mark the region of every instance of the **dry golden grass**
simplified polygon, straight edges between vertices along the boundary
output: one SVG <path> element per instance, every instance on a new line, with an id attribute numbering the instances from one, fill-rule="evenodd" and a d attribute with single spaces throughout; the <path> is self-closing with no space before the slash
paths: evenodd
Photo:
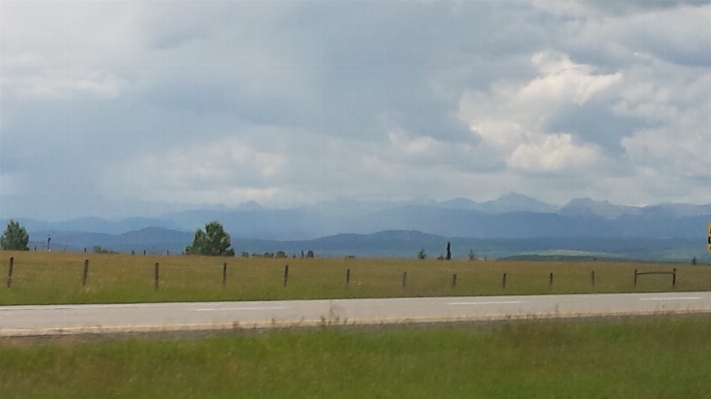
<path id="1" fill-rule="evenodd" d="M 700 266 L 598 262 L 574 262 L 446 261 L 406 259 L 306 259 L 220 258 L 189 256 L 155 256 L 103 254 L 26 252 L 0 252 L 0 304 L 108 303 L 179 301 L 255 300 L 428 296 L 513 295 L 536 294 L 642 292 L 656 292 L 673 291 L 670 275 L 640 276 L 637 287 L 632 286 L 634 269 L 642 271 L 678 269 L 676 291 L 695 291 L 711 289 L 711 275 L 708 267 Z M 15 258 L 11 289 L 5 287 L 9 256 Z M 89 259 L 90 263 L 87 286 L 80 286 L 84 259 Z M 156 291 L 153 284 L 154 265 L 157 261 L 160 265 L 160 288 Z M 222 262 L 228 262 L 227 285 L 222 287 Z M 282 284 L 285 263 L 289 265 L 289 282 L 285 289 Z M 350 287 L 345 287 L 346 269 L 351 269 Z M 407 287 L 402 288 L 402 272 L 407 272 Z M 457 287 L 452 289 L 452 274 L 457 274 Z M 507 273 L 507 287 L 502 289 L 503 272 Z M 554 275 L 553 286 L 548 285 L 551 271 Z M 595 287 L 591 283 L 591 271 L 595 272 Z"/>

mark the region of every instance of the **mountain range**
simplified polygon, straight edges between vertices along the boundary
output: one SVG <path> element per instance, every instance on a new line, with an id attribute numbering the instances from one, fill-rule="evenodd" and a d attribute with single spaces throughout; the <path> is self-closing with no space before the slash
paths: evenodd
<path id="1" fill-rule="evenodd" d="M 505 256 L 542 251 L 568 250 L 642 257 L 653 254 L 669 258 L 654 247 L 674 242 L 681 248 L 678 257 L 682 258 L 690 254 L 705 256 L 708 223 L 711 219 L 711 205 L 663 204 L 639 207 L 617 205 L 587 198 L 573 200 L 562 206 L 552 205 L 517 193 L 509 193 L 495 200 L 480 203 L 461 197 L 447 201 L 371 202 L 340 200 L 289 209 L 268 209 L 252 201 L 236 207 L 211 210 L 200 209 L 166 213 L 151 218 L 137 217 L 112 222 L 101 218 L 87 218 L 56 222 L 47 222 L 20 218 L 16 219 L 29 231 L 32 240 L 41 246 L 50 235 L 53 243 L 77 250 L 96 245 L 119 251 L 180 251 L 192 240 L 192 232 L 212 219 L 221 222 L 233 238 L 234 247 L 241 251 L 265 251 L 319 249 L 333 255 L 343 254 L 405 256 L 419 246 L 435 252 L 441 251 L 442 241 L 463 240 L 458 247 L 489 248 L 492 256 Z M 408 240 L 394 239 L 404 234 L 409 235 Z M 594 243 L 580 246 L 579 242 Z"/>
<path id="2" fill-rule="evenodd" d="M 444 254 L 446 243 L 451 242 L 453 259 L 467 259 L 471 250 L 480 259 L 491 259 L 521 256 L 549 258 L 608 259 L 629 259 L 655 261 L 689 261 L 693 256 L 703 263 L 711 262 L 711 257 L 704 252 L 704 246 L 699 244 L 699 240 L 686 239 L 562 237 L 530 238 L 517 239 L 511 238 L 483 238 L 447 237 L 408 230 L 391 230 L 368 234 L 341 234 L 308 240 L 277 240 L 232 238 L 232 246 L 238 255 L 246 252 L 251 255 L 284 251 L 290 256 L 299 256 L 302 251 L 314 251 L 317 257 L 414 257 L 421 249 L 432 259 Z M 85 232 L 41 232 L 40 237 L 52 235 L 51 247 L 53 251 L 92 252 L 95 245 L 111 251 L 151 255 L 180 254 L 193 238 L 193 233 L 150 227 L 117 235 Z M 31 242 L 31 249 L 45 250 L 45 242 Z"/>

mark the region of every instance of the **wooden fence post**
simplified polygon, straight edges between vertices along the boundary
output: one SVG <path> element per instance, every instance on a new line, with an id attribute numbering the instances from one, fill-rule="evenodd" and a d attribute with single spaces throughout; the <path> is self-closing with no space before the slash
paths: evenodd
<path id="1" fill-rule="evenodd" d="M 82 286 L 85 286 L 87 281 L 89 264 L 89 260 L 87 259 L 85 259 L 83 269 L 82 282 Z"/>
<path id="2" fill-rule="evenodd" d="M 347 289 L 349 287 L 350 277 L 350 269 L 351 268 L 347 269 L 346 274 L 346 285 Z"/>
<path id="3" fill-rule="evenodd" d="M 285 265 L 284 271 L 283 282 L 283 286 L 286 287 L 288 282 L 288 276 L 289 266 L 287 265 Z"/>
<path id="4" fill-rule="evenodd" d="M 7 288 L 9 288 L 11 287 L 12 277 L 14 265 L 14 257 L 10 257 L 9 260 L 9 264 L 7 280 Z"/>
<path id="5" fill-rule="evenodd" d="M 636 268 L 634 271 L 634 287 L 638 286 L 637 285 L 638 271 Z"/>
<path id="6" fill-rule="evenodd" d="M 676 285 L 676 273 L 677 269 L 675 268 L 674 267 L 673 272 L 672 277 L 673 275 L 672 283 L 672 287 L 675 287 Z"/>
<path id="7" fill-rule="evenodd" d="M 222 286 L 224 287 L 226 286 L 227 272 L 227 263 L 225 262 L 223 263 L 222 278 Z"/>
<path id="8" fill-rule="evenodd" d="M 452 286 L 452 289 L 456 288 L 457 276 L 457 274 L 453 274 L 451 288 Z"/>
<path id="9" fill-rule="evenodd" d="M 591 285 L 594 286 L 595 286 L 595 275 L 594 271 L 591 271 Z"/>
<path id="10" fill-rule="evenodd" d="M 405 288 L 406 286 L 407 272 L 403 272 L 402 279 L 402 288 Z"/>
<path id="11" fill-rule="evenodd" d="M 507 273 L 503 273 L 502 280 L 502 288 L 504 288 L 505 290 L 506 287 Z"/>
<path id="12" fill-rule="evenodd" d="M 159 288 L 159 263 L 155 263 L 154 272 L 154 286 L 155 290 L 158 290 Z"/>
<path id="13" fill-rule="evenodd" d="M 553 273 L 551 272 L 549 276 L 549 288 L 551 288 L 553 284 Z"/>

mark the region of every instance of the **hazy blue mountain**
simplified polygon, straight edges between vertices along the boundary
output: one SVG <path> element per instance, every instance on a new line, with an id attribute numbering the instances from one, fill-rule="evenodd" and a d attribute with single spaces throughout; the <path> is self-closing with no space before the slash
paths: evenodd
<path id="1" fill-rule="evenodd" d="M 558 207 L 518 193 L 510 192 L 494 200 L 478 203 L 470 199 L 464 198 L 457 198 L 436 203 L 438 207 L 451 209 L 474 210 L 487 213 L 501 213 L 526 211 L 535 212 L 556 212 Z"/>
<path id="2" fill-rule="evenodd" d="M 208 221 L 218 220 L 232 236 L 238 238 L 286 239 L 313 238 L 323 235 L 322 231 L 330 231 L 320 228 L 324 226 L 322 215 L 310 214 L 300 209 L 279 210 L 269 209 L 256 209 L 254 210 L 232 210 L 228 211 L 208 210 L 196 210 L 166 214 L 162 217 L 177 224 L 181 230 L 194 231 L 198 228 L 203 228 Z"/>
<path id="3" fill-rule="evenodd" d="M 470 210 L 477 209 L 478 203 L 470 199 L 459 197 L 461 198 L 456 198 L 449 200 L 443 201 L 436 204 L 440 207 L 452 209 L 468 209 Z"/>
<path id="4" fill-rule="evenodd" d="M 148 253 L 163 253 L 167 251 L 179 253 L 192 242 L 193 233 L 166 229 L 158 227 L 149 227 L 144 229 L 118 234 L 112 234 L 85 232 L 45 231 L 30 233 L 30 240 L 34 242 L 30 249 L 37 245 L 38 249 L 42 248 L 41 243 L 45 243 L 48 235 L 52 237 L 50 245 L 53 250 L 58 251 L 66 249 L 70 251 L 83 251 L 85 247 L 91 253 L 93 246 L 97 245 L 109 250 L 120 252 L 127 252 L 134 251 L 141 254 L 144 250 Z"/>
<path id="5" fill-rule="evenodd" d="M 236 208 L 237 210 L 248 211 L 252 211 L 259 210 L 263 209 L 261 205 L 257 202 L 253 200 L 252 200 L 239 204 Z"/>
<path id="6" fill-rule="evenodd" d="M 594 215 L 603 216 L 609 218 L 614 218 L 626 215 L 642 215 L 654 218 L 670 217 L 675 218 L 693 216 L 704 216 L 711 215 L 711 204 L 706 205 L 680 204 L 668 203 L 641 207 L 627 206 L 613 204 L 608 201 L 595 201 L 589 198 L 573 199 L 561 208 L 558 213 L 566 215 Z"/>
<path id="7" fill-rule="evenodd" d="M 53 231 L 87 232 L 111 234 L 119 234 L 148 227 L 162 227 L 168 229 L 180 229 L 179 225 L 169 220 L 156 218 L 134 217 L 116 221 L 111 221 L 96 217 L 89 217 L 56 222 L 45 222 L 32 219 L 22 218 L 14 219 L 26 228 L 28 232 Z M 1 219 L 0 223 L 4 227 L 9 221 L 9 219 Z"/>
<path id="8" fill-rule="evenodd" d="M 189 211 L 162 215 L 167 219 L 179 225 L 182 230 L 192 231 L 211 220 L 219 220 L 235 238 L 254 238 L 278 240 L 290 240 L 311 239 L 345 233 L 364 234 L 387 230 L 415 230 L 437 235 L 482 238 L 591 237 L 697 238 L 704 235 L 707 222 L 711 219 L 711 214 L 686 215 L 667 206 L 652 208 L 619 207 L 608 203 L 585 200 L 574 202 L 558 213 L 534 211 L 492 212 L 496 208 L 489 207 L 489 212 L 478 209 L 468 209 L 474 204 L 462 199 L 443 204 L 347 203 L 329 203 L 286 210 L 274 210 L 262 208 L 250 211 L 242 210 L 216 211 Z M 521 199 L 517 196 L 508 196 L 513 200 Z M 504 202 L 498 210 L 506 209 Z"/>
<path id="9" fill-rule="evenodd" d="M 241 206 L 228 210 L 195 210 L 165 214 L 161 217 L 174 222 L 184 230 L 193 230 L 204 225 L 207 221 L 218 220 L 236 237 L 249 238 L 290 239 L 309 239 L 342 233 L 371 233 L 377 231 L 392 229 L 413 229 L 431 231 L 430 226 L 412 223 L 422 219 L 422 213 L 429 214 L 447 213 L 447 211 L 471 211 L 489 214 L 497 214 L 516 211 L 543 212 L 551 212 L 558 208 L 516 193 L 509 193 L 496 200 L 480 203 L 464 198 L 459 198 L 438 203 L 430 201 L 412 201 L 400 203 L 388 202 L 363 202 L 344 199 L 291 209 L 279 210 L 262 208 L 255 203 L 249 207 Z"/>
<path id="10" fill-rule="evenodd" d="M 88 232 L 114 235 L 154 227 L 191 233 L 213 220 L 220 221 L 234 238 L 286 241 L 310 240 L 341 234 L 369 234 L 381 231 L 400 230 L 421 232 L 448 237 L 520 239 L 582 237 L 684 239 L 705 239 L 707 222 L 711 221 L 711 205 L 664 204 L 645 207 L 618 206 L 605 201 L 600 202 L 589 199 L 573 200 L 557 212 L 550 211 L 556 207 L 522 195 L 511 193 L 492 201 L 481 203 L 462 198 L 437 203 L 432 201 L 388 202 L 365 202 L 344 199 L 290 209 L 267 209 L 252 201 L 234 207 L 166 213 L 156 218 L 131 218 L 119 221 L 109 221 L 98 218 L 88 218 L 59 222 L 42 222 L 29 219 L 18 219 L 38 242 L 46 232 Z"/>
<path id="11" fill-rule="evenodd" d="M 511 192 L 502 196 L 495 200 L 489 201 L 479 204 L 474 209 L 484 212 L 491 213 L 524 212 L 556 212 L 558 207 L 518 193 Z"/>
<path id="12" fill-rule="evenodd" d="M 691 216 L 711 215 L 711 204 L 705 205 L 683 204 L 676 204 L 669 203 L 665 204 L 653 205 L 642 208 L 642 213 L 649 215 L 674 217 Z"/>
<path id="13" fill-rule="evenodd" d="M 643 208 L 638 207 L 624 206 L 611 204 L 609 201 L 595 201 L 589 198 L 583 198 L 581 199 L 574 199 L 560 209 L 559 213 L 566 215 L 593 215 L 602 216 L 608 218 L 615 218 L 624 215 L 641 215 L 643 212 Z"/>
<path id="14" fill-rule="evenodd" d="M 711 258 L 706 252 L 703 240 L 642 238 L 557 237 L 551 238 L 479 238 L 449 237 L 410 230 L 391 230 L 368 234 L 342 234 L 310 240 L 291 240 L 287 241 L 237 238 L 232 240 L 233 247 L 238 255 L 245 251 L 251 254 L 273 253 L 284 250 L 289 256 L 300 256 L 301 252 L 314 251 L 318 257 L 390 257 L 413 258 L 423 248 L 429 258 L 435 258 L 444 253 L 447 242 L 451 242 L 453 259 L 467 259 L 470 249 L 479 258 L 491 259 L 514 256 L 537 256 L 544 260 L 559 256 L 593 258 L 689 261 L 695 255 L 700 262 L 710 262 Z M 144 250 L 149 254 L 180 254 L 192 240 L 192 233 L 156 228 L 148 228 L 121 234 L 105 234 L 81 232 L 59 232 L 51 231 L 38 233 L 39 241 L 51 233 L 53 251 L 82 251 L 85 247 L 90 253 L 95 244 L 109 250 L 127 253 L 133 251 L 140 256 Z"/>

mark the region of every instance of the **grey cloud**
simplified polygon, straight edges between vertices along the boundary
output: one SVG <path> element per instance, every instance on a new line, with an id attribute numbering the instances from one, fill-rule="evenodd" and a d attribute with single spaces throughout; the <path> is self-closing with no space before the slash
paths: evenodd
<path id="1" fill-rule="evenodd" d="M 583 15 L 550 12 L 526 2 L 259 2 L 114 3 L 109 13 L 93 2 L 94 17 L 83 16 L 85 3 L 72 4 L 74 26 L 65 49 L 55 39 L 63 35 L 55 16 L 43 14 L 47 43 L 31 37 L 32 13 L 14 13 L 24 6 L 3 7 L 2 126 L 0 133 L 1 173 L 25 176 L 24 194 L 2 195 L 3 212 L 26 215 L 51 209 L 56 215 L 107 212 L 106 207 L 131 213 L 105 198 L 123 188 L 110 182 L 112 173 L 149 159 L 170 170 L 170 156 L 218 171 L 221 175 L 204 177 L 182 168 L 188 192 L 275 188 L 283 198 L 384 197 L 470 196 L 480 200 L 513 190 L 554 201 L 578 193 L 594 196 L 572 180 L 587 182 L 599 193 L 610 195 L 601 180 L 634 177 L 636 164 L 619 144 L 640 130 L 678 124 L 637 114 L 647 103 L 624 113 L 615 107 L 623 96 L 618 90 L 580 105 L 568 104 L 552 115 L 546 133 L 571 133 L 575 144 L 599 144 L 611 166 L 574 172 L 529 174 L 506 169 L 506 161 L 462 121 L 458 112 L 465 91 L 488 91 L 495 84 L 534 82 L 540 72 L 530 63 L 533 53 L 550 51 L 568 54 L 575 63 L 591 65 L 598 74 L 623 73 L 622 87 L 634 92 L 636 83 L 649 83 L 656 89 L 671 81 L 669 101 L 657 106 L 674 106 L 696 125 L 700 119 L 687 111 L 705 98 L 703 92 L 687 98 L 698 75 L 708 67 L 707 38 L 688 39 L 671 26 L 651 26 L 658 20 L 644 15 L 656 12 L 680 27 L 695 16 L 679 11 L 685 3 L 585 4 Z M 270 175 L 233 159 L 213 164 L 194 156 L 232 138 L 252 152 L 243 156 L 277 156 L 284 163 Z M 19 76 L 27 79 L 39 76 L 63 89 L 62 97 L 34 97 L 7 85 Z M 85 90 L 101 83 L 80 77 L 92 73 L 117 78 L 116 96 L 101 96 L 102 90 Z M 150 196 L 150 180 L 142 187 L 128 185 L 127 201 L 137 204 Z M 640 196 L 663 198 L 665 193 L 640 186 Z M 44 207 L 38 193 L 53 192 L 53 205 Z M 55 71 L 76 73 L 75 87 L 66 88 L 66 76 Z M 184 181 L 164 169 L 154 176 L 170 176 L 177 187 Z M 633 51 L 648 54 L 661 63 L 639 59 Z M 391 143 L 390 133 L 401 132 L 402 143 Z M 180 198 L 180 188 L 170 187 L 172 196 Z M 687 179 L 673 189 L 682 192 Z M 134 209 L 156 209 L 144 204 Z M 97 31 L 95 36 L 78 33 Z M 104 23 L 90 24 L 92 18 Z"/>
<path id="2" fill-rule="evenodd" d="M 482 85 L 488 72 L 499 76 L 508 73 L 519 77 L 523 68 L 510 65 L 506 69 L 490 58 L 510 56 L 529 48 L 536 35 L 509 32 L 517 21 L 526 18 L 516 5 L 503 13 L 490 3 L 424 3 L 413 6 L 406 3 L 386 2 L 370 8 L 365 26 L 360 19 L 346 19 L 343 14 L 338 19 L 339 32 L 330 37 L 329 50 L 332 54 L 327 58 L 331 63 L 327 76 L 333 91 L 343 93 L 334 97 L 334 120 L 348 120 L 347 111 L 353 119 L 349 124 L 375 122 L 373 116 L 384 112 L 404 127 L 418 134 L 451 140 L 471 140 L 473 136 L 465 132 L 466 128 L 452 118 L 463 89 L 470 86 L 478 77 Z M 434 77 L 445 78 L 449 96 L 436 96 L 432 89 Z M 501 20 L 502 24 L 497 25 L 495 20 Z M 461 77 L 457 80 L 457 74 L 462 71 Z"/>
<path id="3" fill-rule="evenodd" d="M 596 143 L 607 150 L 613 156 L 618 156 L 624 154 L 624 149 L 621 145 L 621 139 L 631 136 L 633 132 L 642 129 L 655 127 L 659 124 L 652 121 L 615 114 L 611 109 L 608 102 L 599 100 L 580 105 L 570 104 L 555 115 L 548 125 L 548 130 L 554 132 L 565 132 L 572 133 L 586 142 Z"/>
<path id="4" fill-rule="evenodd" d="M 704 51 L 704 49 L 708 48 L 707 45 L 711 46 L 711 40 L 709 40 L 705 43 L 699 44 L 689 48 L 681 48 L 672 44 L 665 44 L 657 42 L 650 43 L 648 49 L 654 54 L 663 59 L 682 65 L 693 67 L 707 67 L 711 66 L 711 52 Z"/>
<path id="5" fill-rule="evenodd" d="M 497 14 L 488 4 L 477 5 L 481 10 L 453 10 L 451 4 L 413 4 L 388 2 L 364 7 L 356 4 L 327 4 L 309 16 L 299 12 L 294 23 L 291 18 L 278 19 L 283 23 L 263 22 L 270 27 L 276 26 L 275 31 L 260 31 L 254 15 L 265 15 L 252 8 L 247 14 L 254 16 L 249 29 L 233 32 L 238 42 L 248 42 L 252 35 L 265 52 L 279 52 L 287 48 L 286 55 L 273 60 L 261 56 L 248 46 L 245 56 L 236 53 L 214 37 L 210 39 L 217 43 L 202 61 L 210 65 L 227 65 L 236 57 L 235 75 L 244 75 L 249 82 L 241 85 L 228 75 L 233 72 L 216 69 L 203 72 L 209 79 L 222 78 L 219 88 L 201 84 L 201 71 L 195 70 L 164 82 L 167 91 L 161 96 L 161 85 L 153 85 L 154 95 L 165 107 L 173 103 L 179 108 L 194 106 L 235 113 L 259 123 L 272 123 L 305 127 L 331 134 L 343 131 L 349 134 L 357 127 L 364 136 L 377 131 L 384 116 L 419 134 L 461 140 L 471 140 L 474 136 L 453 116 L 462 88 L 485 73 L 501 75 L 500 63 L 484 59 L 461 81 L 449 82 L 450 95 L 445 99 L 432 93 L 432 75 L 441 70 L 440 76 L 446 76 L 449 69 L 464 70 L 471 59 L 485 55 L 496 56 L 523 51 L 532 35 L 493 34 L 487 18 Z M 280 81 L 279 89 L 271 91 L 259 83 Z M 298 34 L 283 35 L 281 31 L 296 25 Z M 309 81 L 310 86 L 293 85 L 294 78 Z M 513 18 L 513 13 L 498 13 L 497 19 Z M 240 14 L 239 8 L 229 8 L 224 14 Z M 303 19 L 315 19 L 315 24 L 307 25 Z M 233 98 L 225 100 L 224 92 L 232 93 Z M 517 76 L 523 68 L 510 68 Z M 432 18 L 441 19 L 441 24 L 432 24 Z M 227 17 L 216 22 L 228 23 Z M 225 31 L 232 32 L 232 27 L 225 26 Z M 512 45 L 521 47 L 510 51 Z M 254 69 L 258 63 L 263 70 Z"/>
<path id="6" fill-rule="evenodd" d="M 678 6 L 655 12 L 641 12 L 637 14 L 596 18 L 592 18 L 573 32 L 573 40 L 569 41 L 572 46 L 584 44 L 583 49 L 606 52 L 608 57 L 617 58 L 624 62 L 631 63 L 643 61 L 639 58 L 635 61 L 635 57 L 650 55 L 667 62 L 690 66 L 708 66 L 709 56 L 702 50 L 711 46 L 711 39 L 708 35 L 698 34 L 706 28 L 711 9 L 707 6 L 697 8 Z"/>
<path id="7" fill-rule="evenodd" d="M 619 2 L 607 1 L 585 0 L 582 3 L 592 8 L 611 15 L 625 16 L 641 12 L 657 11 L 674 8 L 681 6 L 688 6 L 697 7 L 711 4 L 710 0 L 635 0 Z"/>

